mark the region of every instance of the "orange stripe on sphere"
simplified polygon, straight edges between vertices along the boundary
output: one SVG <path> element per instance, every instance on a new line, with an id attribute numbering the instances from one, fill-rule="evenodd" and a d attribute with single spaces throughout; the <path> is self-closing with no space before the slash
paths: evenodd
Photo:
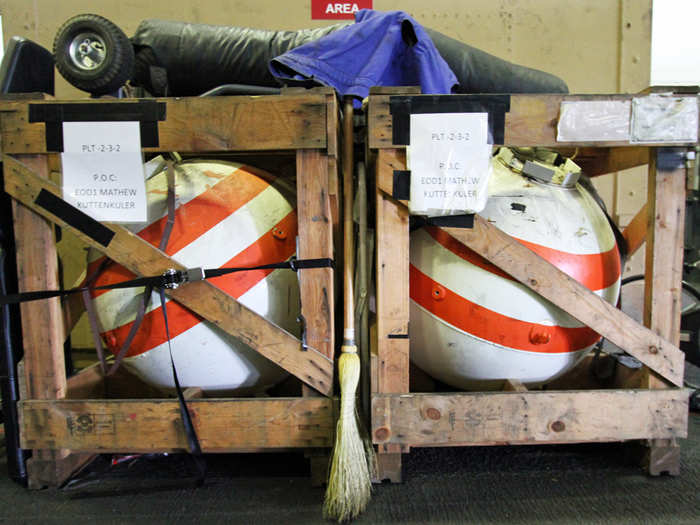
<path id="1" fill-rule="evenodd" d="M 580 327 L 572 328 L 531 323 L 508 317 L 478 305 L 444 287 L 411 265 L 410 270 L 410 297 L 419 305 L 437 317 L 458 329 L 490 342 L 514 349 L 542 353 L 568 353 L 583 349 L 597 342 L 601 337 L 589 327 Z"/>
<path id="2" fill-rule="evenodd" d="M 519 242 L 591 290 L 596 291 L 612 286 L 620 277 L 621 267 L 619 255 L 616 245 L 606 252 L 597 254 L 574 254 L 528 242 L 514 237 Z M 510 276 L 467 247 L 440 228 L 436 227 L 426 227 L 426 231 L 441 245 L 456 255 L 473 264 L 496 275 L 513 280 Z"/>
<path id="3" fill-rule="evenodd" d="M 244 267 L 283 261 L 289 259 L 296 251 L 295 241 L 297 233 L 297 214 L 293 210 L 271 229 L 263 235 L 259 239 L 226 263 L 221 267 Z M 161 306 L 145 314 L 143 322 L 126 355 L 130 357 L 144 353 L 155 347 L 165 343 L 167 340 Z M 257 270 L 253 271 L 238 272 L 211 279 L 210 282 L 234 298 L 238 298 L 275 270 Z M 166 304 L 171 338 L 183 333 L 202 321 L 201 317 L 173 301 Z M 134 323 L 130 322 L 119 327 L 105 332 L 104 337 L 110 351 L 118 351 Z M 287 233 L 283 240 L 272 234 L 276 230 L 282 230 Z M 117 269 L 129 272 L 119 265 Z"/>

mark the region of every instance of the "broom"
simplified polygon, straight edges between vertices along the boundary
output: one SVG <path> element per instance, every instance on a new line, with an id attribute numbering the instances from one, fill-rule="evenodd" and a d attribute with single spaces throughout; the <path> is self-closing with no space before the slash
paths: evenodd
<path id="1" fill-rule="evenodd" d="M 371 483 L 370 466 L 373 460 L 366 454 L 373 454 L 373 448 L 364 443 L 360 427 L 361 423 L 356 413 L 356 393 L 359 381 L 361 368 L 355 340 L 353 286 L 354 259 L 353 218 L 353 102 L 351 97 L 345 97 L 344 102 L 344 124 L 343 190 L 344 196 L 344 264 L 343 286 L 344 292 L 344 331 L 338 370 L 341 395 L 340 412 L 336 429 L 336 436 L 331 463 L 323 511 L 324 517 L 342 522 L 355 518 L 366 508 L 371 496 Z"/>

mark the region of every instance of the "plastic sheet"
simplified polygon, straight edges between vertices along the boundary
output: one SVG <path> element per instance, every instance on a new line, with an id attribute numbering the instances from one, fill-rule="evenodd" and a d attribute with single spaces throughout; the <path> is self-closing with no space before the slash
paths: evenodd
<path id="1" fill-rule="evenodd" d="M 644 96 L 632 99 L 632 110 L 631 141 L 637 143 L 698 142 L 698 97 L 681 97 L 670 95 L 655 95 Z"/>
<path id="2" fill-rule="evenodd" d="M 629 141 L 630 135 L 630 100 L 597 100 L 595 101 L 565 101 L 560 104 L 560 116 L 557 131 L 557 141 L 564 142 L 603 141 Z"/>

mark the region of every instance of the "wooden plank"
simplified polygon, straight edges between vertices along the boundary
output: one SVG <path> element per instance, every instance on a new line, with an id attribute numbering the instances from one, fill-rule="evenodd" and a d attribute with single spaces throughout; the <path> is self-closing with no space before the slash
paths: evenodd
<path id="1" fill-rule="evenodd" d="M 328 189 L 329 179 L 327 158 L 320 150 L 298 150 L 297 155 L 297 210 L 299 227 L 298 254 L 299 259 L 314 258 L 333 258 L 333 226 Z M 334 314 L 333 310 L 334 292 L 334 273 L 332 268 L 305 269 L 298 273 L 300 286 L 302 314 L 305 320 L 307 344 L 332 360 L 334 351 Z"/>
<path id="2" fill-rule="evenodd" d="M 166 105 L 166 120 L 158 123 L 159 147 L 144 148 L 144 151 L 177 151 L 181 153 L 217 151 L 245 151 L 292 150 L 306 148 L 325 148 L 327 144 L 326 94 L 302 94 L 290 96 L 177 98 L 157 99 Z M 45 123 L 28 123 L 28 102 L 0 102 L 2 142 L 2 153 L 46 153 Z M 120 103 L 126 106 L 137 101 L 91 100 L 60 101 L 80 104 Z M 55 101 L 36 101 L 31 104 L 55 103 Z"/>
<path id="3" fill-rule="evenodd" d="M 309 461 L 310 481 L 311 487 L 317 488 L 318 487 L 324 487 L 328 480 L 329 462 L 330 457 L 328 449 L 308 449 L 305 454 Z"/>
<path id="4" fill-rule="evenodd" d="M 654 332 L 679 346 L 682 302 L 682 290 L 686 184 L 685 152 L 658 148 L 652 151 L 647 189 L 648 225 L 645 270 L 644 324 Z M 680 448 L 675 440 L 657 439 L 649 441 L 649 449 L 643 459 L 643 463 L 651 475 L 658 475 L 665 471 L 678 476 L 680 469 Z M 666 388 L 666 384 L 645 366 L 641 371 L 640 387 L 654 389 Z M 667 167 L 662 164 L 670 158 L 677 161 L 676 167 Z"/>
<path id="5" fill-rule="evenodd" d="M 686 178 L 685 158 L 682 158 L 680 166 L 674 169 L 662 169 L 659 165 L 659 156 L 669 154 L 662 149 L 657 149 L 652 156 L 648 186 L 648 238 L 645 265 L 645 302 L 644 313 L 645 325 L 665 339 L 678 346 L 680 342 L 681 296 L 681 285 L 683 270 L 683 262 Z"/>
<path id="6" fill-rule="evenodd" d="M 377 245 L 376 276 L 377 326 L 376 391 L 382 393 L 409 393 L 409 217 L 406 207 L 384 194 L 378 187 L 376 191 L 376 241 Z M 377 480 L 389 479 L 393 482 L 401 482 L 401 448 L 392 443 L 377 449 Z M 376 162 L 376 178 L 390 179 L 395 165 L 401 155 L 397 150 L 379 150 Z M 377 426 L 373 416 L 372 421 L 372 433 Z"/>
<path id="7" fill-rule="evenodd" d="M 656 390 L 617 390 L 542 392 L 523 392 L 375 395 L 372 402 L 374 427 L 373 440 L 376 444 L 393 443 L 397 444 L 406 443 L 412 446 L 510 444 L 594 442 L 620 441 L 652 437 L 667 438 L 682 438 L 687 436 L 688 392 L 684 389 Z"/>
<path id="8" fill-rule="evenodd" d="M 516 379 L 509 379 L 504 382 L 503 391 L 526 392 L 528 391 L 527 387 L 520 381 Z"/>
<path id="9" fill-rule="evenodd" d="M 23 366 L 24 396 L 39 399 L 55 399 L 64 397 L 66 392 L 66 377 L 63 345 L 65 336 L 60 302 L 58 298 L 40 302 L 24 303 L 20 305 L 24 357 Z M 19 291 L 59 288 L 57 257 L 53 225 L 18 202 L 12 202 Z M 33 455 L 27 462 L 28 484 L 30 488 L 41 488 L 47 485 L 56 486 L 72 473 L 75 461 L 81 465 L 85 458 L 70 457 L 66 451 L 34 450 Z M 49 168 L 47 156 L 22 156 L 22 161 L 42 179 L 49 179 Z M 5 164 L 5 178 L 8 169 Z"/>
<path id="10" fill-rule="evenodd" d="M 323 394 L 331 395 L 333 383 L 333 362 L 312 347 L 302 352 L 301 341 L 239 303 L 233 298 L 206 281 L 197 281 L 167 292 L 169 296 L 260 353 Z M 37 177 L 32 170 L 12 157 L 4 155 L 5 175 L 5 190 L 16 199 L 60 226 L 69 228 L 85 243 L 97 249 L 138 275 L 158 275 L 170 268 L 180 269 L 184 267 L 136 235 L 117 224 L 104 224 L 115 234 L 107 247 L 69 225 L 34 202 L 40 190 L 44 189 L 59 197 L 61 191 L 58 187 Z M 37 290 L 57 288 L 57 285 L 42 285 L 31 288 Z"/>
<path id="11" fill-rule="evenodd" d="M 205 397 L 202 388 L 198 387 L 189 387 L 183 391 L 183 397 L 185 400 L 200 399 Z"/>
<path id="12" fill-rule="evenodd" d="M 28 396 L 37 399 L 52 399 L 65 397 L 66 379 L 63 344 L 65 337 L 60 300 L 55 298 L 42 301 L 23 303 L 20 306 L 25 364 L 26 387 Z M 14 235 L 16 247 L 19 291 L 59 289 L 58 270 L 58 261 L 55 247 L 54 228 L 50 222 L 34 213 L 31 209 L 13 200 Z M 21 161 L 36 174 L 35 179 L 40 180 L 48 178 L 48 158 L 41 156 L 22 156 Z M 4 172 L 7 180 L 11 168 L 5 163 Z"/>
<path id="13" fill-rule="evenodd" d="M 416 95 L 421 94 L 421 90 L 420 86 L 374 86 L 370 88 L 369 93 L 371 96 L 380 95 L 403 95 L 414 94 Z"/>
<path id="14" fill-rule="evenodd" d="M 28 484 L 28 488 L 34 490 L 46 488 L 58 488 L 71 478 L 79 470 L 96 458 L 96 455 L 88 453 L 75 453 L 66 449 L 58 450 L 33 450 L 33 456 L 27 461 Z"/>
<path id="15" fill-rule="evenodd" d="M 376 161 L 376 180 L 377 188 L 381 190 L 388 196 L 392 196 L 393 192 L 393 174 L 394 170 L 406 170 L 406 153 L 405 149 L 381 149 L 378 153 Z M 395 200 L 404 206 L 408 207 L 408 200 Z"/>
<path id="16" fill-rule="evenodd" d="M 396 452 L 394 453 L 379 453 L 376 458 L 377 462 L 377 467 L 373 483 L 381 483 L 386 480 L 390 481 L 392 483 L 402 483 L 402 457 L 400 452 Z"/>
<path id="17" fill-rule="evenodd" d="M 505 133 L 503 145 L 512 146 L 567 147 L 594 146 L 632 146 L 637 148 L 653 144 L 631 144 L 627 142 L 601 141 L 557 142 L 556 137 L 561 101 L 586 101 L 631 100 L 634 95 L 570 95 L 548 94 L 512 94 L 510 109 L 505 118 Z M 390 95 L 375 95 L 370 98 L 368 113 L 368 135 L 370 148 L 390 148 L 395 147 L 392 142 L 392 120 L 389 103 Z M 691 95 L 682 95 L 691 98 L 698 98 Z M 668 145 L 692 145 L 683 143 Z"/>
<path id="18" fill-rule="evenodd" d="M 20 403 L 21 447 L 26 448 L 66 448 L 87 452 L 128 452 L 139 453 L 184 451 L 189 447 L 180 421 L 180 410 L 177 400 L 171 399 L 153 400 L 72 400 L 48 401 L 28 400 Z M 332 416 L 334 400 L 326 398 L 304 398 L 242 399 L 199 399 L 187 401 L 203 452 L 227 452 L 252 448 L 331 447 L 335 424 Z"/>
<path id="19" fill-rule="evenodd" d="M 648 448 L 644 457 L 643 463 L 648 472 L 652 476 L 658 476 L 665 473 L 671 476 L 680 476 L 681 452 L 678 442 L 674 439 L 657 439 L 652 441 L 652 445 Z"/>
<path id="20" fill-rule="evenodd" d="M 645 204 L 639 211 L 623 231 L 622 234 L 627 243 L 628 253 L 629 256 L 633 255 L 644 243 L 646 241 L 647 235 L 648 213 L 647 204 Z"/>
<path id="21" fill-rule="evenodd" d="M 406 208 L 381 192 L 377 191 L 376 203 L 377 243 L 376 282 L 377 296 L 378 379 L 378 393 L 403 393 L 409 391 L 409 341 L 408 337 L 409 307 L 409 217 Z M 386 172 L 391 171 L 395 152 L 379 150 L 377 161 L 378 177 L 386 178 Z"/>
<path id="22" fill-rule="evenodd" d="M 67 380 L 67 387 L 66 398 L 71 399 L 79 399 L 104 398 L 107 394 L 106 382 L 99 363 L 95 363 L 72 376 Z"/>
<path id="23" fill-rule="evenodd" d="M 603 299 L 481 217 L 476 215 L 473 229 L 443 228 L 446 232 L 542 296 L 632 355 L 677 386 L 682 386 L 684 355 L 677 347 L 650 330 L 644 327 Z"/>
<path id="24" fill-rule="evenodd" d="M 575 155 L 575 163 L 580 166 L 585 175 L 592 177 L 607 174 L 648 164 L 649 160 L 649 149 L 646 147 L 628 146 L 630 147 L 615 147 L 611 148 L 599 147 L 593 148 L 587 147 L 579 148 L 578 151 L 570 151 L 568 156 Z"/>

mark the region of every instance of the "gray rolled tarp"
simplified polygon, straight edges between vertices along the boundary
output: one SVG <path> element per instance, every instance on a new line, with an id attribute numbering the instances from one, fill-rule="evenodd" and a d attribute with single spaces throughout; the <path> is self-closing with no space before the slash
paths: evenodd
<path id="1" fill-rule="evenodd" d="M 345 24 L 295 31 L 278 31 L 155 20 L 145 20 L 140 24 L 131 40 L 136 52 L 136 65 L 132 84 L 142 86 L 154 95 L 183 96 L 199 95 L 222 84 L 247 84 L 261 86 L 280 87 L 267 68 L 270 60 L 294 48 L 323 37 Z M 166 80 L 156 76 L 163 73 L 167 74 L 167 94 L 165 90 Z"/>
<path id="2" fill-rule="evenodd" d="M 136 52 L 136 65 L 132 83 L 137 86 L 142 86 L 153 95 L 184 96 L 198 95 L 224 84 L 244 84 L 273 87 L 279 85 L 268 69 L 269 61 L 292 49 L 319 39 L 347 25 L 342 23 L 321 28 L 292 31 L 278 31 L 155 20 L 145 20 L 140 24 L 131 40 Z M 564 81 L 551 74 L 511 63 L 437 32 L 426 28 L 429 35 L 441 55 L 458 78 L 458 93 L 568 93 L 568 88 Z"/>
<path id="3" fill-rule="evenodd" d="M 463 93 L 568 93 L 568 86 L 563 80 L 552 74 L 512 63 L 480 50 L 429 28 L 425 28 L 440 54 L 458 78 L 459 84 L 456 92 Z"/>

